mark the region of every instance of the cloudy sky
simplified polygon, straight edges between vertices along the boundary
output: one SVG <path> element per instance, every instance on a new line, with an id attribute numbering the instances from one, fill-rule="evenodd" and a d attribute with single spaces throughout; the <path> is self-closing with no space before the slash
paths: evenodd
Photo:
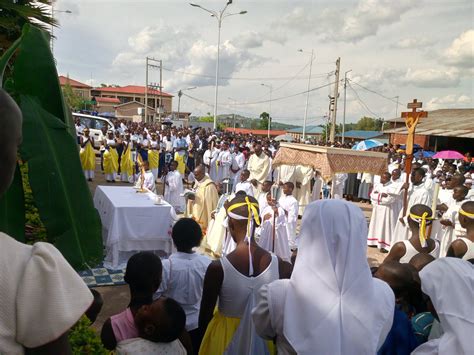
<path id="1" fill-rule="evenodd" d="M 311 49 L 315 55 L 312 67 L 308 114 L 308 124 L 321 124 L 328 111 L 328 95 L 334 91 L 336 59 L 341 57 L 341 79 L 348 72 L 346 120 L 351 123 L 364 116 L 395 118 L 397 96 L 399 97 L 398 114 L 414 97 L 423 102 L 426 109 L 474 107 L 474 8 L 471 0 L 344 0 L 320 1 L 298 0 L 234 0 L 227 10 L 229 14 L 246 10 L 247 14 L 224 18 L 221 35 L 219 113 L 237 113 L 248 116 L 258 116 L 261 112 L 269 110 L 276 121 L 302 125 L 305 107 Z M 55 13 L 61 27 L 55 30 L 55 55 L 60 73 L 97 86 L 101 83 L 125 85 L 130 84 L 145 85 L 145 56 L 163 59 L 163 91 L 175 94 L 177 90 L 197 86 L 181 99 L 181 109 L 199 116 L 213 111 L 215 71 L 217 48 L 217 21 L 207 13 L 182 0 L 58 0 L 55 10 L 71 10 L 73 14 Z M 221 10 L 226 0 L 194 0 L 198 4 L 209 9 Z M 341 85 L 338 106 L 338 122 L 342 121 L 343 89 Z M 159 71 L 151 71 L 150 81 L 159 83 Z M 271 85 L 273 89 L 271 107 L 269 100 L 269 88 L 260 84 Z"/>

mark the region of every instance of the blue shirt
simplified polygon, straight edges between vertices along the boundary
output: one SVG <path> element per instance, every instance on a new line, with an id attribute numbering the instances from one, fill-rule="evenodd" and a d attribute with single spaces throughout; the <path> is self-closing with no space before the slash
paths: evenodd
<path id="1" fill-rule="evenodd" d="M 173 148 L 187 148 L 187 144 L 186 139 L 182 138 L 176 138 L 173 144 Z"/>

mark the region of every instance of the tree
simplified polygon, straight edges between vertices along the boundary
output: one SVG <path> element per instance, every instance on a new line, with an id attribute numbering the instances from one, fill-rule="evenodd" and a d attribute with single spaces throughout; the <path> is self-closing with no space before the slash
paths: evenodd
<path id="1" fill-rule="evenodd" d="M 375 128 L 376 124 L 376 120 L 374 118 L 365 116 L 360 119 L 359 120 L 356 125 L 356 129 L 359 130 L 368 131 L 372 131 L 376 130 Z"/>
<path id="2" fill-rule="evenodd" d="M 319 127 L 323 127 L 323 131 L 321 140 L 324 142 L 326 141 L 326 131 L 329 138 L 330 134 L 331 128 L 331 124 L 325 124 L 327 125 L 322 125 Z M 337 124 L 336 125 L 335 133 L 336 135 L 342 132 L 342 126 Z"/>
<path id="3" fill-rule="evenodd" d="M 78 110 L 82 108 L 83 104 L 83 98 L 79 95 L 74 92 L 70 84 L 66 83 L 62 90 L 63 90 L 63 95 L 65 100 L 67 104 L 70 108 L 72 110 Z"/>
<path id="4" fill-rule="evenodd" d="M 260 115 L 260 121 L 258 125 L 258 128 L 263 129 L 268 129 L 268 125 L 270 118 L 271 120 L 269 113 L 265 112 L 262 112 Z"/>
<path id="5" fill-rule="evenodd" d="M 13 42 L 21 36 L 22 28 L 27 23 L 48 31 L 51 25 L 57 26 L 58 22 L 51 17 L 50 7 L 52 3 L 52 0 L 19 0 L 15 1 L 2 1 L 0 15 L 0 56 L 13 44 Z"/>

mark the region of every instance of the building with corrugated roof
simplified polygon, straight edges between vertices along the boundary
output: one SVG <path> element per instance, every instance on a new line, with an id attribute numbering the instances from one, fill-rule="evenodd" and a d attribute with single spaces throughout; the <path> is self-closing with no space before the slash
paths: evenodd
<path id="1" fill-rule="evenodd" d="M 474 108 L 466 108 L 464 109 L 441 109 L 428 112 L 428 117 L 420 119 L 419 123 L 416 130 L 415 142 L 427 150 L 439 151 L 448 149 L 463 152 L 473 152 L 474 148 Z M 395 144 L 405 144 L 406 140 L 407 132 L 403 117 L 386 120 L 394 128 L 384 131 L 390 135 L 390 143 Z"/>
<path id="2" fill-rule="evenodd" d="M 324 131 L 324 128 L 320 126 L 308 125 L 310 126 L 306 126 L 306 130 L 305 133 L 307 137 L 317 141 L 320 140 Z M 302 139 L 303 131 L 303 127 L 299 127 L 291 129 L 290 129 L 285 132 L 290 135 L 293 138 L 297 140 L 301 140 Z"/>

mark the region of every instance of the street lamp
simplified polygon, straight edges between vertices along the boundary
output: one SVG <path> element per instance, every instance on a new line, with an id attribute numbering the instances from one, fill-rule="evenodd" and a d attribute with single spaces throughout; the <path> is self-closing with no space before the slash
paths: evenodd
<path id="1" fill-rule="evenodd" d="M 235 13 L 225 14 L 227 7 L 232 4 L 232 0 L 229 0 L 221 11 L 217 11 L 211 10 L 205 8 L 200 5 L 194 3 L 190 3 L 191 6 L 199 8 L 211 14 L 211 17 L 217 18 L 218 26 L 218 30 L 217 51 L 216 70 L 215 87 L 215 91 L 214 114 L 214 122 L 213 126 L 215 131 L 217 128 L 217 115 L 218 93 L 218 88 L 219 68 L 220 46 L 220 37 L 222 22 L 224 18 L 235 15 L 242 15 L 247 13 L 247 11 L 242 11 Z"/>
<path id="2" fill-rule="evenodd" d="M 180 109 L 180 104 L 181 96 L 183 95 L 182 92 L 184 91 L 196 89 L 198 87 L 189 87 L 185 89 L 183 89 L 178 91 L 178 103 L 177 118 L 179 121 Z"/>
<path id="3" fill-rule="evenodd" d="M 303 132 L 302 137 L 303 135 L 303 141 L 305 141 L 306 137 L 306 126 L 308 109 L 310 90 L 310 86 L 312 67 L 313 59 L 314 55 L 313 54 L 314 50 L 312 48 L 311 52 L 305 51 L 299 48 L 298 52 L 306 53 L 311 55 L 310 64 L 309 74 L 308 79 L 308 88 L 306 102 L 304 118 L 303 125 Z"/>
<path id="4" fill-rule="evenodd" d="M 268 124 L 268 128 L 267 137 L 270 138 L 271 122 L 271 112 L 272 94 L 272 86 L 271 84 L 267 84 L 261 83 L 261 87 L 262 86 L 269 88 L 270 99 L 269 104 L 270 105 L 268 115 L 269 113 Z"/>
<path id="5" fill-rule="evenodd" d="M 63 13 L 72 14 L 72 11 L 68 10 L 55 10 L 54 7 L 54 2 L 52 2 L 51 5 L 51 17 L 53 21 L 52 20 L 51 27 L 51 36 L 50 43 L 51 51 L 54 58 L 54 43 L 53 45 L 54 39 L 54 17 L 55 13 Z"/>

